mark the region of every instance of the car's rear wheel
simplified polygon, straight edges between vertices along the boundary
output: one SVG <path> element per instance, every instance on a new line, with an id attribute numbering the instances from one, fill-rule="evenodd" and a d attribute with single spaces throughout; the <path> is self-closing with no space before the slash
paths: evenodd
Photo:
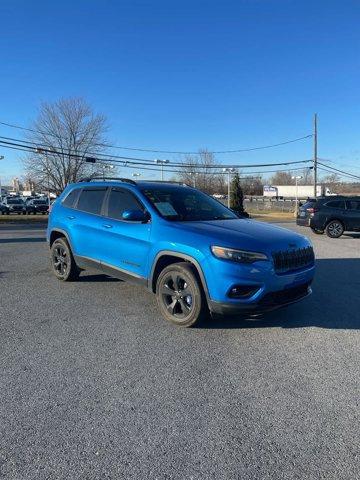
<path id="1" fill-rule="evenodd" d="M 76 264 L 71 251 L 70 247 L 67 242 L 65 238 L 59 238 L 54 241 L 51 247 L 51 263 L 53 271 L 55 275 L 59 280 L 66 281 L 72 281 L 77 279 L 79 275 L 80 271 Z"/>
<path id="2" fill-rule="evenodd" d="M 332 220 L 327 224 L 326 229 L 326 233 L 328 237 L 333 238 L 338 238 L 342 235 L 344 231 L 344 227 L 342 223 L 338 220 Z"/>
<path id="3" fill-rule="evenodd" d="M 319 229 L 311 227 L 311 230 L 316 234 L 324 234 L 324 230 Z"/>
<path id="4" fill-rule="evenodd" d="M 156 287 L 156 292 L 157 302 L 160 310 L 165 319 L 177 325 L 187 327 L 193 326 L 206 317 L 207 311 L 207 307 L 206 300 L 202 286 L 196 275 L 193 267 L 188 262 L 180 262 L 165 267 L 158 277 Z"/>

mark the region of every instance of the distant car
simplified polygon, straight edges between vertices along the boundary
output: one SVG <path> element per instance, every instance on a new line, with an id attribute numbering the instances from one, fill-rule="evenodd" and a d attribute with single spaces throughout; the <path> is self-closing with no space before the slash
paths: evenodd
<path id="1" fill-rule="evenodd" d="M 331 238 L 338 238 L 346 231 L 360 231 L 360 197 L 331 196 L 333 197 L 319 197 L 315 199 L 309 199 L 304 205 L 300 206 L 297 217 L 296 224 L 304 226 L 309 226 L 314 233 L 321 234 L 325 233 Z"/>
<path id="2" fill-rule="evenodd" d="M 9 213 L 17 213 L 18 215 L 22 214 L 25 215 L 26 213 L 26 209 L 24 201 L 19 197 L 6 197 L 3 202 L 3 206 L 4 205 L 9 208 Z"/>
<path id="3" fill-rule="evenodd" d="M 34 214 L 34 215 L 38 213 L 42 214 L 46 214 L 48 213 L 49 205 L 48 199 L 36 198 L 29 200 L 26 204 L 26 212 L 29 214 Z"/>
<path id="4" fill-rule="evenodd" d="M 1 215 L 5 215 L 5 214 L 9 215 L 10 211 L 9 212 L 9 207 L 6 205 L 2 203 L 0 203 L 0 213 Z"/>

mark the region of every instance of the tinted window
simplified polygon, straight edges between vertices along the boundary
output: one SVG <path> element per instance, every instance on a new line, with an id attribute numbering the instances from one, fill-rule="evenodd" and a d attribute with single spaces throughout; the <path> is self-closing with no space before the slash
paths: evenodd
<path id="1" fill-rule="evenodd" d="M 347 204 L 347 208 L 352 210 L 356 210 L 360 211 L 360 200 L 350 200 L 346 202 Z"/>
<path id="2" fill-rule="evenodd" d="M 48 200 L 34 200 L 33 203 L 35 205 L 41 205 L 49 203 L 46 201 Z"/>
<path id="3" fill-rule="evenodd" d="M 302 205 L 303 210 L 304 209 L 313 208 L 316 202 L 314 201 L 308 201 L 306 202 Z"/>
<path id="4" fill-rule="evenodd" d="M 122 219 L 122 213 L 126 210 L 130 210 L 139 209 L 143 211 L 144 209 L 140 203 L 131 192 L 122 189 L 112 188 L 109 197 L 108 212 L 108 216 L 115 219 Z"/>
<path id="5" fill-rule="evenodd" d="M 77 207 L 80 210 L 91 213 L 96 214 L 100 214 L 104 197 L 105 197 L 106 189 L 85 189 L 81 192 Z"/>
<path id="6" fill-rule="evenodd" d="M 325 204 L 328 207 L 340 209 L 344 209 L 345 207 L 345 202 L 341 200 L 333 200 L 335 201 L 330 201 Z"/>
<path id="7" fill-rule="evenodd" d="M 17 199 L 7 199 L 7 203 L 10 204 L 21 204 L 24 202 L 20 199 L 16 198 Z"/>
<path id="8" fill-rule="evenodd" d="M 173 187 L 164 185 L 152 188 L 144 188 L 143 193 L 149 199 L 161 216 L 169 220 L 180 221 L 197 221 L 216 220 L 237 219 L 238 217 L 234 213 L 219 202 L 211 197 L 197 190 L 186 187 Z"/>
<path id="9" fill-rule="evenodd" d="M 66 206 L 69 207 L 73 207 L 78 196 L 80 191 L 80 189 L 74 189 L 67 195 L 65 199 L 62 203 Z"/>

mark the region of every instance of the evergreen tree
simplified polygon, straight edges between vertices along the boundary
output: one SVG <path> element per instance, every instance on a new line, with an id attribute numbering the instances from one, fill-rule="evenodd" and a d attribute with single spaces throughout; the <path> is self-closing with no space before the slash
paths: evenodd
<path id="1" fill-rule="evenodd" d="M 245 212 L 243 203 L 244 199 L 243 191 L 240 182 L 240 177 L 238 173 L 236 173 L 233 178 L 231 183 L 230 206 L 233 211 L 240 216 L 248 217 L 248 214 Z"/>

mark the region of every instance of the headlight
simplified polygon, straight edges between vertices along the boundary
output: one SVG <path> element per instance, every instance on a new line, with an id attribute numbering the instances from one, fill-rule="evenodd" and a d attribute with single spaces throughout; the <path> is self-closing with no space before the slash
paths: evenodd
<path id="1" fill-rule="evenodd" d="M 252 263 L 259 260 L 268 260 L 268 258 L 265 254 L 258 252 L 254 252 L 250 251 L 233 249 L 217 246 L 212 246 L 211 249 L 212 253 L 217 257 L 223 259 L 230 260 L 242 263 Z"/>

